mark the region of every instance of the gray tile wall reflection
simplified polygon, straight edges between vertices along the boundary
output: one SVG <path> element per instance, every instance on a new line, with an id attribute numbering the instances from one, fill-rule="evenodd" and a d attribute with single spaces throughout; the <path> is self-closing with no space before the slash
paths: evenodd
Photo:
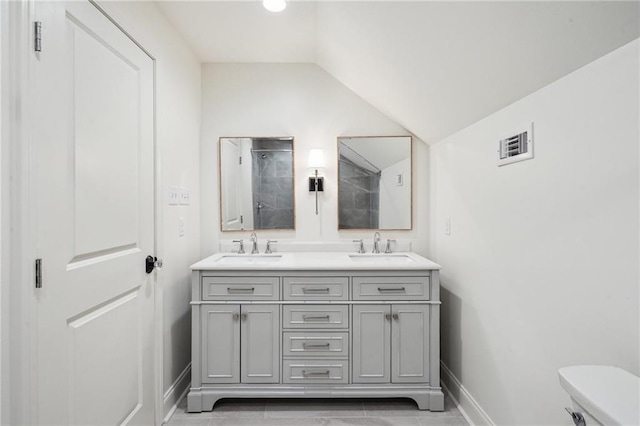
<path id="1" fill-rule="evenodd" d="M 293 165 L 293 152 L 269 152 L 269 150 L 292 150 L 292 143 L 288 141 L 266 140 L 253 139 L 252 168 L 254 229 L 292 229 L 294 225 Z"/>
<path id="2" fill-rule="evenodd" d="M 357 166 L 341 157 L 339 163 L 339 229 L 374 229 L 379 228 L 379 205 L 380 175 L 372 173 Z"/>

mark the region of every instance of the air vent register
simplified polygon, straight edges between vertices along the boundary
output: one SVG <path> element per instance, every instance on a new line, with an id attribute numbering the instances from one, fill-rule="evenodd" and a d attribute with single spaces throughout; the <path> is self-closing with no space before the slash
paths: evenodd
<path id="1" fill-rule="evenodd" d="M 501 166 L 533 158 L 533 123 L 516 133 L 499 140 L 498 153 L 498 166 Z"/>

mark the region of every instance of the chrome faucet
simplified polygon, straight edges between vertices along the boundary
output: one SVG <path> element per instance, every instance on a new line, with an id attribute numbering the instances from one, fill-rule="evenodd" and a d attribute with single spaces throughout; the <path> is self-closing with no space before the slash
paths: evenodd
<path id="1" fill-rule="evenodd" d="M 359 243 L 359 247 L 358 252 L 360 254 L 365 253 L 364 245 L 363 243 L 363 239 L 358 239 L 360 240 L 353 240 L 353 242 Z"/>
<path id="2" fill-rule="evenodd" d="M 373 248 L 372 253 L 376 253 L 376 254 L 380 253 L 379 245 L 380 237 L 380 233 L 375 231 L 373 243 Z"/>
<path id="3" fill-rule="evenodd" d="M 233 240 L 234 243 L 239 243 L 239 249 L 237 253 L 239 254 L 243 254 L 245 253 L 243 241 L 244 240 L 240 239 L 238 240 Z"/>
<path id="4" fill-rule="evenodd" d="M 391 243 L 394 242 L 395 244 L 396 240 L 394 239 L 387 239 L 386 248 L 384 253 L 387 254 L 393 253 L 392 252 L 391 247 Z"/>
<path id="5" fill-rule="evenodd" d="M 271 254 L 272 252 L 271 247 L 271 243 L 277 243 L 277 241 L 275 240 L 267 240 L 266 248 L 264 253 L 267 254 Z"/>
<path id="6" fill-rule="evenodd" d="M 252 247 L 251 254 L 255 254 L 259 253 L 259 251 L 257 245 L 257 236 L 255 232 L 252 232 L 250 236 L 250 239 L 252 243 Z"/>

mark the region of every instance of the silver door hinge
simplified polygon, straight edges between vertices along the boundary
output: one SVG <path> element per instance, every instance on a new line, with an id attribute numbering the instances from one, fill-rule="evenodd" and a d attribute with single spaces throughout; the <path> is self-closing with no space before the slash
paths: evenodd
<path id="1" fill-rule="evenodd" d="M 240 155 L 239 160 L 239 164 L 242 165 L 242 158 Z"/>
<path id="2" fill-rule="evenodd" d="M 38 288 L 42 288 L 42 259 L 36 259 L 35 264 L 35 287 Z"/>
<path id="3" fill-rule="evenodd" d="M 36 21 L 35 23 L 34 21 L 34 51 L 37 52 L 41 52 L 42 48 L 42 44 L 41 40 L 42 36 L 42 24 L 40 21 Z"/>
<path id="4" fill-rule="evenodd" d="M 240 215 L 240 223 L 243 224 L 243 215 Z"/>

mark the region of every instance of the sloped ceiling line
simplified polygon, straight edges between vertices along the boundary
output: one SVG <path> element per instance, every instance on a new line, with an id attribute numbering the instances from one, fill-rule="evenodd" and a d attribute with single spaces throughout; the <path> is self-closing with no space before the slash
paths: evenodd
<path id="1" fill-rule="evenodd" d="M 160 1 L 157 5 L 205 62 L 315 63 L 376 108 L 425 142 L 434 143 L 495 112 L 640 36 L 640 3 L 632 1 L 572 2 L 484 2 L 323 1 L 319 2 L 291 1 L 283 13 L 273 14 L 263 9 L 259 2 L 237 1 Z"/>

